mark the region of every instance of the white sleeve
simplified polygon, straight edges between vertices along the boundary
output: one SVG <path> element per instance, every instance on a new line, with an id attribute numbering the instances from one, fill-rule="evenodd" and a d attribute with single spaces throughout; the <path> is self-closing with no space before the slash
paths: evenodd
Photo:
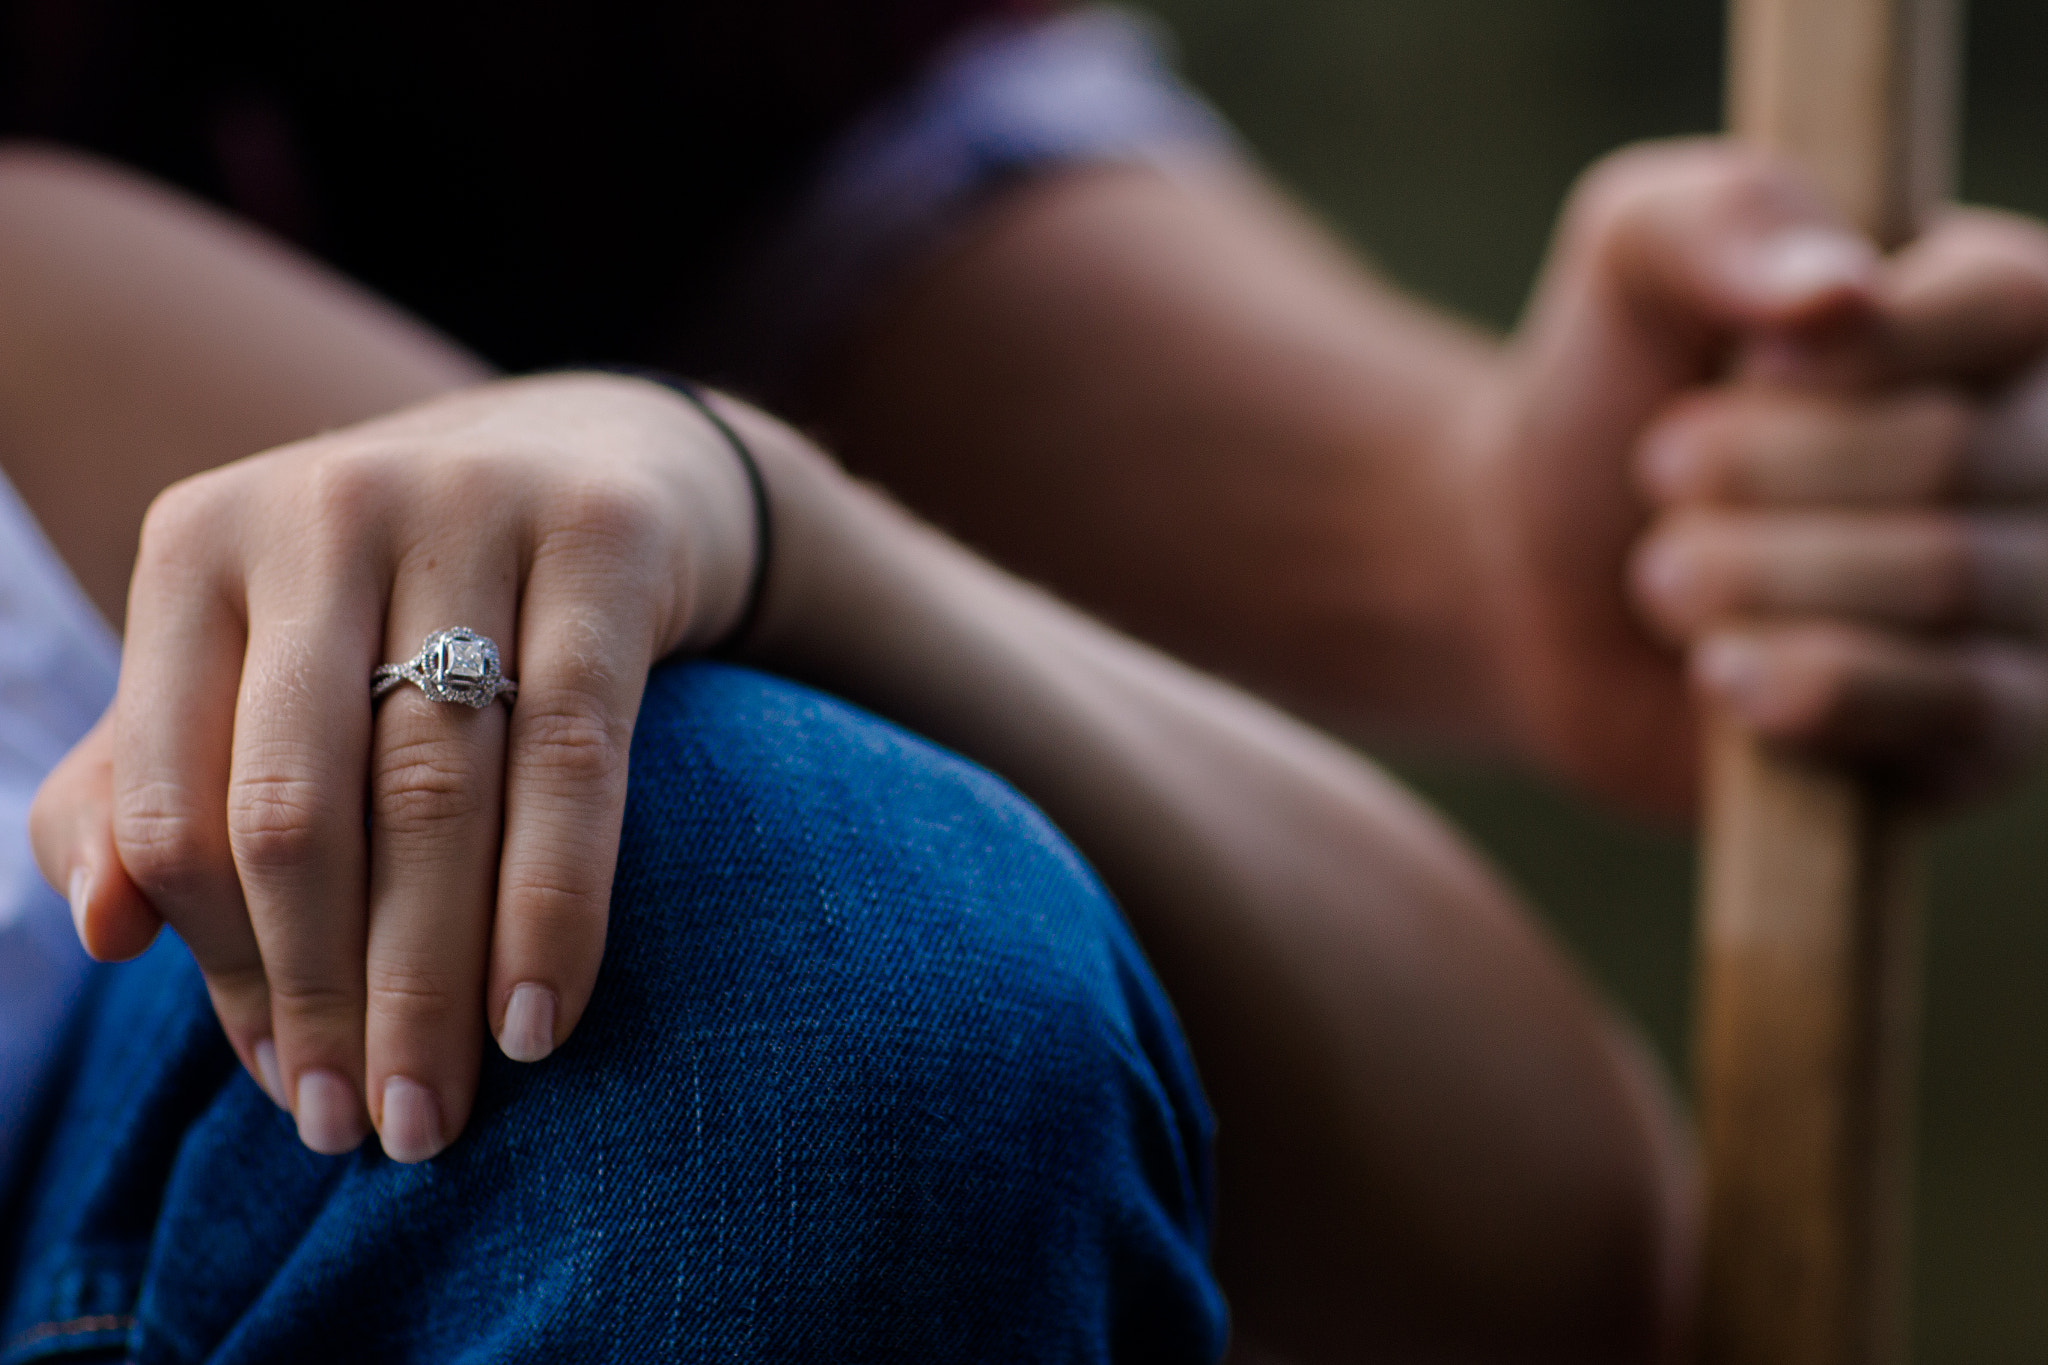
<path id="1" fill-rule="evenodd" d="M 0 476 L 0 1188 L 4 1188 L 91 967 L 77 941 L 64 900 L 43 883 L 30 854 L 26 823 L 29 805 L 43 776 L 94 722 L 112 697 L 118 669 L 118 643 L 5 478 Z"/>

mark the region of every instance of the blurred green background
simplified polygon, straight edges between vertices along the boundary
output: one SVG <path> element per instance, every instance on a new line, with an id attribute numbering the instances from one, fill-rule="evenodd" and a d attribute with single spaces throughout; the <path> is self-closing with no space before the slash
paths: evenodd
<path id="1" fill-rule="evenodd" d="M 1276 175 L 1399 282 L 1471 316 L 1506 327 L 1521 305 L 1558 206 L 1577 172 L 1608 149 L 1643 138 L 1710 131 L 1719 124 L 1723 13 L 1710 0 L 1153 0 L 1151 7 L 1179 37 L 1185 70 L 1239 127 Z M 1938 843 L 1930 923 L 1917 1237 L 1916 1360 L 1939 1363 L 2048 1361 L 2048 989 L 2048 785 L 1945 830 Z M 1692 852 L 1684 839 L 1632 827 L 1512 772 L 1409 767 L 1407 775 L 1473 833 L 1555 922 L 1560 933 L 1683 1075 L 1687 1040 Z M 2048 5 L 2041 0 L 1980 0 L 1971 6 L 1963 177 L 1968 198 L 2048 214 Z"/>

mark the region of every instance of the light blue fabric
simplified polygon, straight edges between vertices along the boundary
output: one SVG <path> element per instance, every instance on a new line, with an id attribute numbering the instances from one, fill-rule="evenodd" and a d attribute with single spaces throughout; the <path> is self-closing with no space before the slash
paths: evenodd
<path id="1" fill-rule="evenodd" d="M 0 476 L 0 1184 L 4 1181 L 29 1123 L 60 1032 L 83 983 L 89 961 L 78 945 L 64 901 L 45 884 L 31 857 L 26 825 L 29 805 L 43 777 L 98 717 L 114 694 L 119 646 L 7 480 Z"/>

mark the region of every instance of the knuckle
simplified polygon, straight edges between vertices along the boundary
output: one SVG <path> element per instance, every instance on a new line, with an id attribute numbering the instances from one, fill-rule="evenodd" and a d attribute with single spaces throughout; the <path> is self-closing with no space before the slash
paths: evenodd
<path id="1" fill-rule="evenodd" d="M 1670 542 L 1699 611 L 1705 615 L 1723 615 L 1748 603 L 1755 593 L 1756 576 L 1754 537 L 1746 533 L 1740 518 L 1712 513 L 1697 513 L 1676 519 L 1669 532 Z"/>
<path id="2" fill-rule="evenodd" d="M 321 783 L 307 775 L 256 773 L 239 775 L 231 785 L 228 806 L 228 834 L 238 865 L 253 871 L 277 871 L 302 867 L 316 858 L 332 813 Z"/>
<path id="3" fill-rule="evenodd" d="M 593 867 L 589 877 L 577 879 L 572 865 L 545 869 L 527 867 L 510 877 L 501 892 L 501 913 L 517 923 L 519 935 L 526 940 L 554 944 L 570 944 L 582 941 L 594 933 L 601 940 L 608 916 L 603 897 L 605 876 Z"/>
<path id="4" fill-rule="evenodd" d="M 1625 147 L 1596 163 L 1582 177 L 1573 198 L 1572 216 L 1580 227 L 1604 238 L 1629 237 L 1673 209 L 1690 216 L 1728 217 L 1783 203 L 1797 193 L 1798 179 L 1786 167 L 1763 153 L 1723 139 L 1644 142 Z"/>
<path id="5" fill-rule="evenodd" d="M 1723 392 L 1708 391 L 1682 395 L 1646 433 L 1637 450 L 1635 474 L 1642 491 L 1652 503 L 1668 506 L 1717 502 L 1741 490 L 1732 483 L 1727 437 L 1729 397 Z"/>
<path id="6" fill-rule="evenodd" d="M 1755 497 L 1768 485 L 1773 471 L 1769 468 L 1776 452 L 1766 430 L 1766 422 L 1751 406 L 1724 400 L 1717 403 L 1703 403 L 1690 414 L 1689 433 L 1696 468 L 1695 479 L 1710 496 L 1725 500 L 1747 500 Z"/>
<path id="7" fill-rule="evenodd" d="M 1582 173 L 1570 197 L 1566 218 L 1573 228 L 1598 240 L 1617 236 L 1648 201 L 1660 181 L 1652 147 L 1639 145 L 1612 152 Z"/>
<path id="8" fill-rule="evenodd" d="M 213 540 L 216 510 L 222 500 L 220 479 L 207 473 L 178 481 L 157 494 L 144 514 L 137 557 L 141 565 L 160 571 L 193 562 Z"/>
<path id="9" fill-rule="evenodd" d="M 464 976 L 425 959 L 374 957 L 366 974 L 369 1008 L 377 1014 L 415 1024 L 451 1019 L 478 992 Z"/>
<path id="10" fill-rule="evenodd" d="M 270 1002 L 274 1016 L 300 1023 L 315 1021 L 354 1021 L 360 1008 L 360 997 L 344 977 L 318 975 L 305 966 L 271 967 L 267 975 Z"/>
<path id="11" fill-rule="evenodd" d="M 379 827 L 395 835 L 430 835 L 483 814 L 494 799 L 472 747 L 445 738 L 403 741 L 380 752 L 372 782 L 372 812 Z"/>
<path id="12" fill-rule="evenodd" d="M 1952 306 L 1967 305 L 1974 333 L 1998 340 L 1985 359 L 1987 377 L 2009 374 L 2035 357 L 2048 339 L 2048 235 L 2041 226 L 2014 215 L 1991 210 L 1971 209 L 1949 211 L 1916 249 L 1902 287 L 1907 298 L 1918 298 L 1923 307 L 1946 293 Z"/>
<path id="13" fill-rule="evenodd" d="M 2011 287 L 2025 291 L 2034 300 L 2048 300 L 2048 225 L 2025 215 L 2003 210 L 1976 207 L 1951 210 L 1935 228 L 1934 233 L 1956 240 L 1960 249 L 1969 249 L 1997 259 Z"/>
<path id="14" fill-rule="evenodd" d="M 213 827 L 190 808 L 181 789 L 170 783 L 153 783 L 130 788 L 116 798 L 113 824 L 114 842 L 124 868 L 143 894 L 160 904 L 179 904 L 202 893 L 215 881 L 228 855 Z"/>
<path id="15" fill-rule="evenodd" d="M 513 749 L 522 777 L 546 783 L 551 788 L 583 790 L 609 787 L 619 780 L 623 772 L 629 740 L 625 726 L 610 716 L 594 699 L 570 691 L 559 692 L 540 700 L 533 711 L 517 718 Z"/>
<path id="16" fill-rule="evenodd" d="M 664 529 L 652 497 L 620 480 L 591 480 L 564 490 L 550 500 L 548 528 L 541 538 L 542 554 L 600 554 L 628 562 L 638 561 L 663 542 Z"/>
<path id="17" fill-rule="evenodd" d="M 1650 141 L 1628 144 L 1598 159 L 1581 174 L 1575 196 L 1591 214 L 1611 213 L 1656 186 L 1669 182 L 1677 167 L 1691 164 L 1700 154 L 1695 144 L 1681 144 L 1683 151 L 1669 143 Z"/>
<path id="18" fill-rule="evenodd" d="M 201 963 L 210 994 L 217 1003 L 225 1003 L 241 1014 L 251 1014 L 268 1009 L 271 991 L 270 979 L 261 960 L 252 956 L 242 960 L 226 961 L 215 958 Z"/>
<path id="19" fill-rule="evenodd" d="M 399 466 L 396 452 L 379 445 L 351 444 L 310 455 L 302 480 L 301 494 L 314 525 L 334 528 L 337 533 L 348 534 L 372 522 L 384 504 Z"/>
<path id="20" fill-rule="evenodd" d="M 474 509 L 490 505 L 497 499 L 508 478 L 508 465 L 513 464 L 503 453 L 450 446 L 436 450 L 431 476 L 431 484 L 436 501 L 458 509 Z"/>
<path id="21" fill-rule="evenodd" d="M 27 820 L 27 830 L 31 848 L 47 879 L 55 883 L 60 878 L 53 874 L 65 861 L 60 854 L 69 845 L 67 812 L 59 795 L 52 787 L 52 780 L 46 780 L 31 800 Z"/>

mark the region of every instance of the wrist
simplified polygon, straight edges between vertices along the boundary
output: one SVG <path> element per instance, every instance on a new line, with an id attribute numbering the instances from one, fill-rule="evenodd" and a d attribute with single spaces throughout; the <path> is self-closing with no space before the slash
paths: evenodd
<path id="1" fill-rule="evenodd" d="M 748 613 L 762 559 L 757 498 L 746 460 L 722 425 L 725 413 L 656 378 L 594 372 L 545 376 L 516 382 L 563 387 L 586 395 L 608 423 L 620 422 L 628 445 L 612 447 L 636 450 L 655 480 L 647 495 L 669 503 L 667 551 L 672 603 L 657 631 L 656 656 L 710 651 L 729 639 Z M 605 440 L 601 427 L 589 433 Z"/>
<path id="2" fill-rule="evenodd" d="M 732 442 L 744 451 L 758 483 L 748 480 L 749 497 L 761 500 L 748 508 L 757 558 L 749 562 L 748 586 L 752 598 L 735 611 L 723 638 L 726 654 L 739 661 L 788 673 L 802 673 L 839 621 L 830 602 L 821 605 L 821 586 L 845 587 L 855 575 L 848 520 L 851 480 L 826 456 L 797 431 L 751 406 L 712 392 L 703 396 Z M 729 447 L 727 457 L 747 480 L 747 468 Z M 771 529 L 765 541 L 759 536 L 762 525 Z"/>
<path id="3" fill-rule="evenodd" d="M 1369 468 L 1358 505 L 1362 601 L 1355 616 L 1379 645 L 1370 652 L 1351 688 L 1377 710 L 1344 727 L 1358 737 L 1406 747 L 1444 747 L 1461 752 L 1495 752 L 1512 746 L 1514 733 L 1506 656 L 1495 589 L 1500 573 L 1496 490 L 1511 374 L 1504 347 L 1467 345 L 1437 356 L 1438 363 L 1416 368 L 1404 425 L 1393 430 L 1384 412 L 1359 410 L 1354 417 L 1352 442 Z"/>

